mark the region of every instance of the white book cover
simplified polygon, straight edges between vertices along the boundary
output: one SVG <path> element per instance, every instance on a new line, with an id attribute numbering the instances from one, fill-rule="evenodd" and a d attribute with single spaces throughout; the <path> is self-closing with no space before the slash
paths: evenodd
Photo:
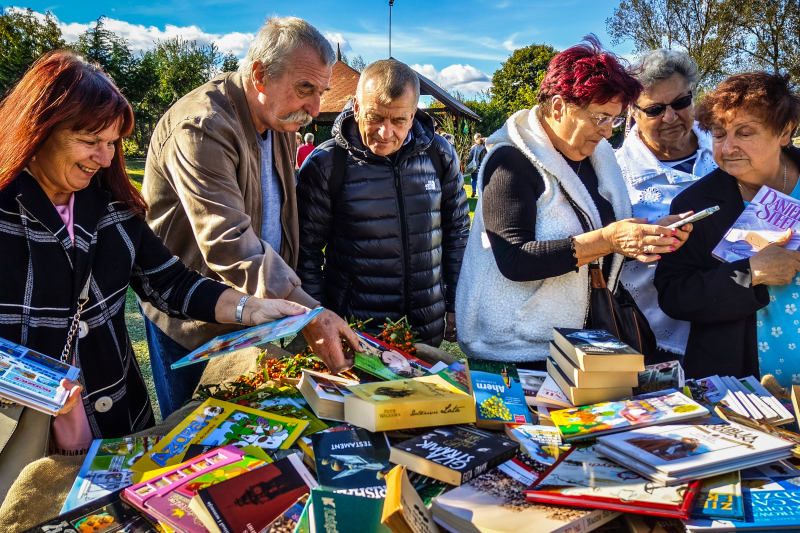
<path id="1" fill-rule="evenodd" d="M 648 427 L 617 434 L 598 437 L 601 443 L 642 462 L 669 476 L 704 469 L 720 463 L 743 461 L 749 457 L 765 456 L 777 452 L 787 451 L 794 447 L 793 443 L 735 424 L 719 424 L 715 425 L 672 425 Z"/>
<path id="2" fill-rule="evenodd" d="M 782 420 L 794 421 L 794 415 L 781 404 L 781 402 L 774 396 L 753 376 L 749 376 L 740 380 L 740 381 L 745 388 L 751 390 L 774 410 L 780 416 Z"/>
<path id="3" fill-rule="evenodd" d="M 561 408 L 568 408 L 573 407 L 573 405 L 567 396 L 561 390 L 551 376 L 548 375 L 545 379 L 540 388 L 537 395 L 538 405 L 550 405 Z"/>
<path id="4" fill-rule="evenodd" d="M 360 384 L 356 381 L 311 371 L 304 369 L 302 379 L 307 379 L 315 392 L 321 399 L 326 400 L 343 403 L 345 395 L 353 394 L 345 387 Z"/>

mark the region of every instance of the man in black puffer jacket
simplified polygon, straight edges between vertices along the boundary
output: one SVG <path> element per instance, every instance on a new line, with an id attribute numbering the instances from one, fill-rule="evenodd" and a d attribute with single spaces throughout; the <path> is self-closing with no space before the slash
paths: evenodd
<path id="1" fill-rule="evenodd" d="M 298 272 L 305 291 L 344 318 L 373 319 L 369 325 L 374 329 L 388 318 L 395 320 L 405 316 L 424 343 L 438 346 L 444 337 L 455 342 L 455 300 L 456 288 L 469 230 L 469 213 L 459 162 L 453 147 L 442 137 L 435 134 L 432 119 L 418 110 L 419 80 L 408 66 L 392 59 L 375 62 L 362 72 L 352 109 L 347 109 L 337 118 L 332 131 L 334 138 L 320 145 L 306 160 L 299 174 L 297 193 L 301 233 Z"/>

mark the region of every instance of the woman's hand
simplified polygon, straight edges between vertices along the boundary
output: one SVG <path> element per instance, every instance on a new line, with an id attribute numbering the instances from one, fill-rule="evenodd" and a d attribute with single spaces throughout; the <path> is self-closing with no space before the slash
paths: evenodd
<path id="1" fill-rule="evenodd" d="M 682 245 L 688 237 L 689 232 L 682 229 L 672 229 L 656 224 L 647 224 L 647 219 L 633 218 L 612 223 L 600 230 L 603 237 L 611 248 L 611 252 L 619 253 L 628 257 L 635 258 L 642 262 L 647 263 L 658 260 L 662 254 L 674 251 Z M 682 240 L 678 238 L 679 234 Z"/>
<path id="2" fill-rule="evenodd" d="M 253 297 L 249 297 L 245 303 L 243 314 L 243 323 L 252 326 L 273 321 L 289 316 L 298 315 L 310 311 L 310 309 L 302 305 L 285 300 L 275 299 L 264 299 Z"/>
<path id="3" fill-rule="evenodd" d="M 791 282 L 796 273 L 800 270 L 800 252 L 784 248 L 792 236 L 793 232 L 790 228 L 776 241 L 765 247 L 750 258 L 751 276 L 753 286 L 761 284 L 769 286 L 785 285 Z"/>
<path id="4" fill-rule="evenodd" d="M 63 407 L 56 416 L 69 413 L 73 408 L 77 406 L 79 401 L 81 401 L 81 392 L 82 388 L 79 382 L 63 379 L 60 381 L 60 386 L 69 391 L 69 395 Z"/>

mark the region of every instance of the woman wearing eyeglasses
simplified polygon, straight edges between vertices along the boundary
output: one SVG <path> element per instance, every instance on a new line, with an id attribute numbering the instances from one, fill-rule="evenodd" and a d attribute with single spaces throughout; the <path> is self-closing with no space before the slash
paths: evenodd
<path id="1" fill-rule="evenodd" d="M 661 49 L 645 53 L 629 71 L 645 88 L 637 101 L 630 106 L 630 114 L 636 123 L 630 131 L 616 157 L 628 186 L 634 217 L 657 220 L 669 214 L 671 202 L 681 192 L 695 181 L 717 168 L 713 159 L 710 135 L 699 128 L 694 119 L 693 90 L 699 78 L 698 66 L 684 53 Z M 689 333 L 689 323 L 673 319 L 664 314 L 658 306 L 657 295 L 653 282 L 657 262 L 625 261 L 620 279 L 649 321 L 657 340 L 658 350 L 647 359 L 649 364 L 678 359 L 682 361 Z"/>
<path id="2" fill-rule="evenodd" d="M 681 218 L 677 217 L 647 225 L 643 219 L 634 219 L 625 183 L 608 140 L 614 126 L 622 123 L 621 113 L 640 95 L 642 85 L 628 74 L 615 56 L 603 49 L 595 37 L 587 37 L 584 43 L 568 49 L 551 60 L 538 92 L 539 106 L 513 114 L 486 142 L 489 151 L 480 172 L 481 191 L 457 289 L 456 316 L 460 346 L 470 356 L 521 363 L 527 368 L 544 369 L 553 327 L 583 328 L 587 319 L 589 284 L 588 263 L 598 260 L 610 287 L 616 287 L 624 255 L 649 263 L 683 245 L 692 227 L 674 231 L 663 226 Z M 584 232 L 579 211 L 588 227 Z"/>

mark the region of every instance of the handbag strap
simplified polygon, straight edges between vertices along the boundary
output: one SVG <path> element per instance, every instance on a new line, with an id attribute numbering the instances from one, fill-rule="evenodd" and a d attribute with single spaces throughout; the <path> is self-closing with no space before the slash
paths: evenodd
<path id="1" fill-rule="evenodd" d="M 90 272 L 85 285 L 82 290 L 79 296 L 77 310 L 72 319 L 68 334 L 68 338 L 61 354 L 61 362 L 67 364 L 71 364 L 67 361 L 72 350 L 72 343 L 78 328 L 82 311 L 89 299 L 89 290 L 92 277 Z"/>

